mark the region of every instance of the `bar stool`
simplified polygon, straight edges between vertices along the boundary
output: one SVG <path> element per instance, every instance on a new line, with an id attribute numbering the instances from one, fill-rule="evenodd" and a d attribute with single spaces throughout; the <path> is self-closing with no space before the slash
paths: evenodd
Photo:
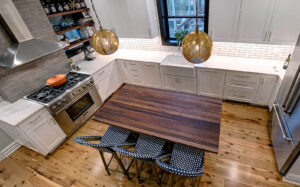
<path id="1" fill-rule="evenodd" d="M 127 177 L 130 181 L 130 178 L 128 174 L 128 169 L 125 169 L 124 165 L 119 157 L 113 149 L 114 146 L 128 146 L 135 145 L 135 143 L 132 143 L 128 141 L 129 136 L 131 132 L 131 131 L 121 128 L 114 126 L 109 126 L 109 128 L 108 128 L 103 136 L 79 136 L 74 138 L 73 141 L 78 144 L 88 146 L 97 149 L 99 152 L 106 171 L 108 175 L 110 175 L 110 171 L 115 171 L 109 168 L 109 166 L 113 158 L 117 160 L 118 164 L 121 168 L 122 169 L 122 173 L 127 176 Z M 110 159 L 107 164 L 103 152 L 111 153 L 112 155 Z M 89 141 L 97 141 L 100 143 L 93 143 Z"/>
<path id="2" fill-rule="evenodd" d="M 194 177 L 198 177 L 197 181 L 196 186 L 199 186 L 200 180 L 202 175 L 204 171 L 204 151 L 196 148 L 179 144 L 174 144 L 173 149 L 171 154 L 162 155 L 156 159 L 156 162 L 159 167 L 171 173 L 170 180 L 171 186 L 172 186 L 174 174 L 191 178 Z M 170 158 L 168 164 L 167 162 L 161 160 L 167 160 L 165 159 Z"/>
<path id="3" fill-rule="evenodd" d="M 118 152 L 123 155 L 128 156 L 133 158 L 133 159 L 129 166 L 130 167 L 133 162 L 135 162 L 138 182 L 141 183 L 141 178 L 148 179 L 150 178 L 141 177 L 141 173 L 143 169 L 144 164 L 147 163 L 151 164 L 151 167 L 154 172 L 156 176 L 157 183 L 160 184 L 161 181 L 158 173 L 155 167 L 156 167 L 155 163 L 153 162 L 158 156 L 162 155 L 165 142 L 165 141 L 159 138 L 154 137 L 143 134 L 140 134 L 134 149 L 134 152 L 132 152 L 127 149 L 125 149 L 121 146 L 115 146 L 114 149 L 117 153 Z M 141 164 L 138 168 L 138 160 L 141 161 Z M 154 179 L 149 179 L 152 180 Z"/>

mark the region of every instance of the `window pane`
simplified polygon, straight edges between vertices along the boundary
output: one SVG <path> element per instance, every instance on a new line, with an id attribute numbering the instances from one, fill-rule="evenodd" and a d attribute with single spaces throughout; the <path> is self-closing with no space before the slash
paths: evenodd
<path id="1" fill-rule="evenodd" d="M 195 16 L 196 14 L 195 4 L 195 0 L 167 0 L 168 16 Z M 205 0 L 198 0 L 198 7 L 199 5 L 198 14 L 200 16 L 204 16 L 205 12 Z"/>
<path id="2" fill-rule="evenodd" d="M 170 18 L 168 19 L 169 29 L 169 37 L 171 38 L 175 38 L 175 33 L 179 30 L 186 30 L 189 32 L 193 32 L 195 31 L 196 21 L 195 23 L 196 19 L 194 18 Z M 204 32 L 204 18 L 199 18 L 199 31 L 200 31 Z"/>

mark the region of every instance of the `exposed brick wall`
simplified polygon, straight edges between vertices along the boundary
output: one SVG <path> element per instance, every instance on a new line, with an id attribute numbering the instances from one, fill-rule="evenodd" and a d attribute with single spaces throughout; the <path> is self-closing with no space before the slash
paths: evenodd
<path id="1" fill-rule="evenodd" d="M 69 71 L 69 65 L 68 60 L 63 50 L 60 50 L 56 52 L 43 57 L 18 67 L 14 69 L 0 68 L 0 95 L 6 100 L 13 102 L 32 92 L 34 90 L 40 87 L 44 84 L 48 77 L 54 75 L 58 73 L 64 73 Z M 41 5 L 39 0 L 13 0 L 14 3 L 24 21 L 34 38 L 52 41 L 57 41 L 55 34 Z M 7 36 L 1 32 L 0 28 L 0 47 L 5 43 Z"/>

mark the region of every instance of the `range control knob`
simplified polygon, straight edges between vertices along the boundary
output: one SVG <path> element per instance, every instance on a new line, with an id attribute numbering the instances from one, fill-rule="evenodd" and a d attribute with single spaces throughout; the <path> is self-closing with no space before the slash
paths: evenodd
<path id="1" fill-rule="evenodd" d="M 77 90 L 80 92 L 83 90 L 80 88 Z"/>
<path id="2" fill-rule="evenodd" d="M 86 84 L 87 88 L 90 84 L 88 83 Z"/>
<path id="3" fill-rule="evenodd" d="M 62 103 L 60 101 L 56 103 L 59 107 Z"/>
<path id="4" fill-rule="evenodd" d="M 72 94 L 73 96 L 77 94 L 76 93 L 75 90 Z"/>
<path id="5" fill-rule="evenodd" d="M 56 108 L 55 104 L 54 106 L 51 107 L 52 110 L 55 110 Z"/>
<path id="6" fill-rule="evenodd" d="M 86 86 L 82 86 L 82 89 L 86 89 Z"/>
<path id="7" fill-rule="evenodd" d="M 66 99 L 64 98 L 63 97 L 62 102 L 66 102 Z"/>
<path id="8" fill-rule="evenodd" d="M 92 80 L 90 80 L 90 83 L 93 84 L 95 82 Z"/>

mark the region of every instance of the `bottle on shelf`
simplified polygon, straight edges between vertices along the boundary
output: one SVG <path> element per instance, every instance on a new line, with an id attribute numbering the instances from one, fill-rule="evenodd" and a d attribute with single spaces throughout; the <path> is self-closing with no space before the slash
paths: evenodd
<path id="1" fill-rule="evenodd" d="M 46 14 L 49 15 L 50 14 L 50 10 L 49 5 L 47 2 L 48 1 L 41 0 L 41 3 Z"/>
<path id="2" fill-rule="evenodd" d="M 287 69 L 288 65 L 290 61 L 291 53 L 290 55 L 289 53 L 288 58 L 287 57 L 284 63 L 283 69 Z"/>
<path id="3" fill-rule="evenodd" d="M 75 4 L 76 2 L 76 9 L 81 9 L 81 4 L 79 0 L 76 0 Z"/>
<path id="4" fill-rule="evenodd" d="M 63 12 L 64 10 L 64 9 L 61 3 L 59 2 L 61 1 L 56 1 L 57 10 L 60 12 Z"/>
<path id="5" fill-rule="evenodd" d="M 63 5 L 64 11 L 69 11 L 70 9 L 69 2 L 67 1 L 63 1 Z"/>
<path id="6" fill-rule="evenodd" d="M 86 8 L 86 4 L 85 4 L 84 0 L 80 0 L 81 9 L 82 8 Z"/>
<path id="7" fill-rule="evenodd" d="M 50 9 L 52 14 L 56 14 L 57 12 L 57 11 L 54 1 L 52 1 L 54 0 L 50 1 Z"/>

